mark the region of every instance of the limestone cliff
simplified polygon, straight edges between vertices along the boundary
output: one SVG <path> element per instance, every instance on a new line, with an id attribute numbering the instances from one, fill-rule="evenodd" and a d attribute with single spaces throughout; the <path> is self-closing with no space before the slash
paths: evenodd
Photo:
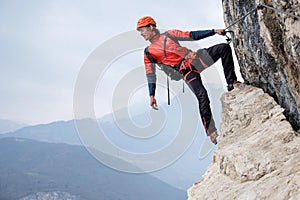
<path id="1" fill-rule="evenodd" d="M 228 200 L 241 199 L 254 200 L 258 199 L 285 200 L 300 199 L 300 136 L 300 78 L 300 19 L 283 13 L 289 13 L 300 17 L 300 0 L 222 0 L 223 4 L 225 22 L 227 26 L 232 24 L 255 8 L 260 4 L 270 6 L 271 8 L 264 7 L 253 12 L 245 18 L 228 29 L 234 31 L 233 44 L 241 70 L 242 75 L 246 84 L 238 84 L 233 91 L 226 93 L 222 96 L 222 112 L 221 135 L 218 141 L 218 149 L 214 154 L 212 163 L 208 168 L 201 181 L 193 185 L 188 191 L 189 199 L 193 200 L 197 199 L 201 200 L 210 199 Z"/>
<path id="2" fill-rule="evenodd" d="M 265 93 L 259 88 L 239 83 L 233 91 L 226 93 L 222 96 L 222 114 L 221 134 L 218 144 L 218 148 L 213 157 L 213 161 L 204 175 L 202 180 L 189 189 L 188 194 L 190 200 L 203 200 L 207 199 L 232 200 L 236 199 L 247 200 L 267 199 L 274 200 L 283 200 L 300 199 L 300 139 L 283 114 L 284 109 L 276 103 L 272 97 Z"/>
<path id="3" fill-rule="evenodd" d="M 246 18 L 229 29 L 234 31 L 233 44 L 240 66 L 242 75 L 245 81 L 250 84 L 261 88 L 272 96 L 285 110 L 284 114 L 295 130 L 300 130 L 300 39 L 300 19 L 282 13 L 283 11 L 300 17 L 300 0 L 223 0 L 224 15 L 226 26 L 230 25 L 256 7 L 260 3 L 271 7 L 277 9 L 276 11 L 266 8 L 260 9 L 246 17 Z"/>

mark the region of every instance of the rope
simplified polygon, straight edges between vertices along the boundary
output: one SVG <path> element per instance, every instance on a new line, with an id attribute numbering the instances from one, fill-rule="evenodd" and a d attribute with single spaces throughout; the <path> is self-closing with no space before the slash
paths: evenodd
<path id="1" fill-rule="evenodd" d="M 295 15 L 290 13 L 285 12 L 279 9 L 268 6 L 264 4 L 259 4 L 258 6 L 264 7 L 275 11 L 276 12 L 285 14 L 295 18 L 300 19 L 300 16 Z"/>
<path id="2" fill-rule="evenodd" d="M 300 16 L 295 15 L 290 13 L 285 12 L 279 9 L 271 7 L 267 5 L 263 4 L 258 4 L 255 8 L 250 11 L 240 18 L 235 21 L 224 29 L 225 30 L 226 30 L 243 20 L 249 15 L 254 12 L 258 10 L 259 9 L 263 9 L 263 7 L 267 8 L 268 9 L 274 10 L 276 12 L 285 14 L 295 18 L 300 19 Z"/>
<path id="3" fill-rule="evenodd" d="M 244 19 L 249 15 L 254 12 L 259 8 L 257 7 L 253 9 L 247 13 L 245 14 L 247 15 L 245 15 L 234 22 L 230 25 L 225 28 L 225 30 L 226 30 L 231 27 L 233 26 Z"/>

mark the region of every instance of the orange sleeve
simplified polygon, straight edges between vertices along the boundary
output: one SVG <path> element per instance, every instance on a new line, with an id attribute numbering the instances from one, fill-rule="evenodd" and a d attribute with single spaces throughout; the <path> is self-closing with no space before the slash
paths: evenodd
<path id="1" fill-rule="evenodd" d="M 188 40 L 192 40 L 192 38 L 190 36 L 190 31 L 173 30 L 172 30 L 168 30 L 167 33 L 168 33 L 174 38 L 178 40 L 183 40 L 181 41 Z"/>
<path id="2" fill-rule="evenodd" d="M 153 63 L 151 63 L 151 61 L 146 57 L 148 56 L 144 55 L 144 62 L 146 74 L 152 74 L 154 72 L 153 67 L 155 67 Z"/>
<path id="3" fill-rule="evenodd" d="M 147 82 L 148 82 L 149 96 L 155 96 L 156 84 L 156 77 L 155 64 L 150 61 L 147 57 L 148 56 L 144 55 L 144 61 L 146 74 Z"/>

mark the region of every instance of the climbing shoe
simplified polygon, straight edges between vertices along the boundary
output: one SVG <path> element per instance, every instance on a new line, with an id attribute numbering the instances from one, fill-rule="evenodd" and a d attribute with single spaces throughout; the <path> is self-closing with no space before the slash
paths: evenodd
<path id="1" fill-rule="evenodd" d="M 212 143 L 217 144 L 217 138 L 219 135 L 218 136 L 217 131 L 215 131 L 211 133 L 210 134 L 209 136 Z"/>
<path id="2" fill-rule="evenodd" d="M 232 84 L 228 84 L 227 88 L 228 92 L 234 89 L 234 84 L 242 83 L 240 81 L 234 80 Z"/>
<path id="3" fill-rule="evenodd" d="M 228 92 L 234 89 L 234 88 L 233 84 L 229 84 L 227 87 Z"/>

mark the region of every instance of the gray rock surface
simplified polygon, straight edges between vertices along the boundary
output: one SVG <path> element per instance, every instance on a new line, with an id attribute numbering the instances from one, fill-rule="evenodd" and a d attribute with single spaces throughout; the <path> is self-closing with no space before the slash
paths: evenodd
<path id="1" fill-rule="evenodd" d="M 243 20 L 230 28 L 235 34 L 233 43 L 244 80 L 252 85 L 262 88 L 266 92 L 270 94 L 285 110 L 285 115 L 295 130 L 300 130 L 300 39 L 300 20 L 285 14 L 269 9 L 264 8 L 249 15 Z M 285 12 L 300 16 L 300 0 L 223 0 L 224 15 L 225 23 L 228 26 L 253 9 L 260 3 L 267 5 Z"/>
<path id="2" fill-rule="evenodd" d="M 203 200 L 207 199 L 232 200 L 236 199 L 247 200 L 267 199 L 274 200 L 285 200 L 300 199 L 300 138 L 283 115 L 284 109 L 275 102 L 273 98 L 258 88 L 243 84 L 238 84 L 234 90 L 223 95 L 221 100 L 223 109 L 222 114 L 221 135 L 218 142 L 218 148 L 213 157 L 213 162 L 208 168 L 201 181 L 195 184 L 188 190 L 189 200 Z"/>

